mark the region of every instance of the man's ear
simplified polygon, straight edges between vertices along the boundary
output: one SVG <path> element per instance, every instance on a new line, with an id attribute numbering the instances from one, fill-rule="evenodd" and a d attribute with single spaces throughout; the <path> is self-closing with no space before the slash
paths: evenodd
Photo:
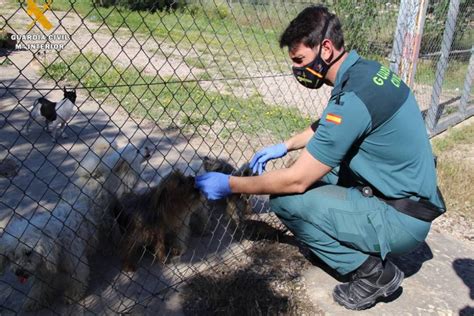
<path id="1" fill-rule="evenodd" d="M 326 38 L 326 39 L 323 40 L 321 44 L 322 46 L 321 53 L 321 57 L 326 63 L 330 63 L 334 58 L 334 48 L 333 44 L 331 40 Z"/>

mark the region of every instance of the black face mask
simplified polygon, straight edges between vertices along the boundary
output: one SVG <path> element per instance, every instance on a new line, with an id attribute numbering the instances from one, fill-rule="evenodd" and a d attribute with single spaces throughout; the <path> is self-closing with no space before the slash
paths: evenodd
<path id="1" fill-rule="evenodd" d="M 322 42 L 321 42 L 318 54 L 313 61 L 304 66 L 300 67 L 293 67 L 293 71 L 294 75 L 299 82 L 299 83 L 308 88 L 313 89 L 319 89 L 323 85 L 326 76 L 331 66 L 335 63 L 344 55 L 345 51 L 343 50 L 340 55 L 328 64 L 321 58 Z M 327 28 L 328 28 L 329 20 L 327 20 L 323 30 L 323 40 L 325 39 Z"/>

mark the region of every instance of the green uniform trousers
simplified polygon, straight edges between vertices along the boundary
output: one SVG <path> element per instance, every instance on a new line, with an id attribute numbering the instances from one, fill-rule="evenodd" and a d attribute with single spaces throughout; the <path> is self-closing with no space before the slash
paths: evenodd
<path id="1" fill-rule="evenodd" d="M 270 196 L 270 208 L 296 237 L 300 241 L 307 245 L 311 251 L 337 272 L 343 275 L 355 270 L 366 260 L 369 254 L 375 254 L 383 258 L 389 253 L 397 255 L 409 252 L 423 242 L 429 232 L 430 224 L 399 212 L 376 197 L 365 197 L 358 189 L 336 185 L 338 178 L 336 169 L 303 194 Z"/>

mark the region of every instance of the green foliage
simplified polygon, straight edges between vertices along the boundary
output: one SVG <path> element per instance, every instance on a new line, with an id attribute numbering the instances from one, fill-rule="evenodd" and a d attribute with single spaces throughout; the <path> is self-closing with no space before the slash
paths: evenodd
<path id="1" fill-rule="evenodd" d="M 357 50 L 361 54 L 365 56 L 377 55 L 382 56 L 388 56 L 393 40 L 393 32 L 396 26 L 396 19 L 398 12 L 398 6 L 387 2 L 387 3 L 374 0 L 363 0 L 359 1 L 349 0 L 340 0 L 336 1 L 330 1 L 329 8 L 334 11 L 342 23 L 346 47 Z"/>
<path id="2" fill-rule="evenodd" d="M 435 0 L 430 2 L 427 11 L 420 51 L 421 54 L 439 51 L 441 48 L 443 36 L 446 24 L 447 16 L 449 8 L 449 0 Z M 460 1 L 455 30 L 455 35 L 453 41 L 452 49 L 467 49 L 471 48 L 474 32 L 471 25 L 474 8 L 472 5 L 472 0 L 462 0 Z"/>
<path id="3" fill-rule="evenodd" d="M 367 51 L 369 46 L 367 33 L 372 26 L 377 9 L 376 0 L 367 0 L 361 11 L 361 8 L 357 8 L 352 0 L 342 0 L 340 1 L 335 1 L 333 8 L 336 14 L 340 19 L 342 24 L 344 25 L 345 37 L 345 41 L 353 48 L 361 52 Z"/>
<path id="4" fill-rule="evenodd" d="M 95 5 L 104 7 L 117 6 L 121 6 L 129 9 L 135 11 L 149 11 L 154 12 L 158 10 L 167 10 L 176 9 L 185 5 L 185 0 L 92 0 Z"/>
<path id="5" fill-rule="evenodd" d="M 225 19 L 231 15 L 231 9 L 225 0 L 202 0 L 200 1 L 189 1 L 189 2 L 186 8 L 193 16 L 206 16 L 211 19 Z"/>

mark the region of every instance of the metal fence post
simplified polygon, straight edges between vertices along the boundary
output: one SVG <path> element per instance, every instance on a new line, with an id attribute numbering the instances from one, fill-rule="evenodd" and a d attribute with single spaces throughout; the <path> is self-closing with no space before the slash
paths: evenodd
<path id="1" fill-rule="evenodd" d="M 451 0 L 450 3 L 444 31 L 440 58 L 438 62 L 430 105 L 427 114 L 426 122 L 428 130 L 431 135 L 435 133 L 436 126 L 440 116 L 438 114 L 439 106 L 439 102 L 444 76 L 448 63 L 449 54 L 453 39 L 455 30 L 456 21 L 459 9 L 460 0 Z"/>
<path id="2" fill-rule="evenodd" d="M 403 45 L 403 38 L 406 31 L 406 27 L 407 25 L 406 21 L 407 17 L 408 0 L 401 0 L 397 21 L 397 26 L 395 31 L 393 44 L 392 46 L 392 50 L 390 58 L 390 70 L 398 74 L 399 73 L 400 63 L 402 53 Z"/>
<path id="3" fill-rule="evenodd" d="M 413 87 L 414 81 L 414 76 L 416 72 L 416 66 L 418 58 L 425 19 L 428 4 L 428 0 L 422 0 L 418 1 L 414 0 L 402 0 L 400 7 L 397 23 L 397 28 L 394 39 L 390 69 L 399 74 L 406 84 Z"/>
<path id="4" fill-rule="evenodd" d="M 469 62 L 469 64 L 464 83 L 464 87 L 462 97 L 461 95 L 459 110 L 461 114 L 464 119 L 468 117 L 467 108 L 467 104 L 470 96 L 470 92 L 472 85 L 474 74 L 474 44 L 471 48 L 471 54 Z"/>

